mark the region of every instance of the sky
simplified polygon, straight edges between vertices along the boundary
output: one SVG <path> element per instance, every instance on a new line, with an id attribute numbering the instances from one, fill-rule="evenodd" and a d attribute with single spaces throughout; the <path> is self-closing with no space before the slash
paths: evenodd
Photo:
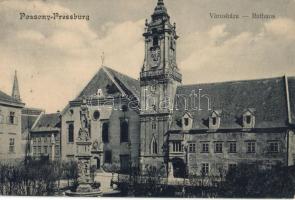
<path id="1" fill-rule="evenodd" d="M 17 70 L 21 97 L 26 106 L 45 109 L 47 113 L 55 112 L 64 108 L 70 100 L 74 99 L 100 68 L 102 51 L 104 54 L 104 65 L 137 79 L 144 60 L 144 42 L 142 34 L 144 30 L 144 21 L 150 17 L 158 0 L 23 0 L 0 0 L 0 90 L 11 95 L 14 71 Z M 180 37 L 177 42 L 177 62 L 183 76 L 183 84 L 191 84 L 238 80 L 274 77 L 286 75 L 295 77 L 295 0 L 164 0 L 166 6 L 172 22 L 176 22 L 176 30 Z M 20 12 L 29 15 L 51 15 L 51 13 L 89 15 L 89 20 L 20 20 Z M 231 13 L 249 17 L 235 20 L 231 19 L 211 19 L 210 13 L 222 14 Z M 251 19 L 252 12 L 275 15 L 275 19 Z"/>

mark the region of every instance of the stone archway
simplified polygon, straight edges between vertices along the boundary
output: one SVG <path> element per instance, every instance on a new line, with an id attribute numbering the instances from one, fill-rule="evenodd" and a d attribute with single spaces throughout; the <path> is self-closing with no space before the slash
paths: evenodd
<path id="1" fill-rule="evenodd" d="M 186 177 L 186 165 L 183 159 L 179 158 L 174 158 L 170 161 L 172 162 L 173 170 L 173 176 L 176 178 L 182 178 Z"/>

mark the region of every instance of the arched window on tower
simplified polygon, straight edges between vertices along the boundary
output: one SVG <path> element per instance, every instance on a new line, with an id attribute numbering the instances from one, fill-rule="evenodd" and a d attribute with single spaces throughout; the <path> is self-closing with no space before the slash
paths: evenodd
<path id="1" fill-rule="evenodd" d="M 102 137 L 103 143 L 109 143 L 109 123 L 108 122 L 104 122 L 102 126 Z"/>
<path id="2" fill-rule="evenodd" d="M 126 119 L 122 119 L 120 125 L 120 133 L 121 143 L 126 142 L 128 142 L 129 138 L 129 127 L 128 120 Z"/>
<path id="3" fill-rule="evenodd" d="M 71 123 L 68 123 L 68 141 L 69 143 L 73 143 L 74 141 L 74 126 L 73 122 L 69 122 Z"/>
<path id="4" fill-rule="evenodd" d="M 151 153 L 154 154 L 158 154 L 158 145 L 156 140 L 154 136 L 151 143 Z"/>
<path id="5" fill-rule="evenodd" d="M 153 38 L 153 46 L 158 46 L 159 44 L 159 40 L 157 36 L 156 36 L 154 37 Z"/>

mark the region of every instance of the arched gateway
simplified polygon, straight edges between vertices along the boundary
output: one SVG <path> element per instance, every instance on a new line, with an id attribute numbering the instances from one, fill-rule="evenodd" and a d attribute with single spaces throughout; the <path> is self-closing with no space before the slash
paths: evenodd
<path id="1" fill-rule="evenodd" d="M 182 178 L 186 176 L 186 165 L 183 159 L 179 158 L 174 158 L 170 161 L 172 162 L 173 170 L 173 176 L 176 178 Z"/>

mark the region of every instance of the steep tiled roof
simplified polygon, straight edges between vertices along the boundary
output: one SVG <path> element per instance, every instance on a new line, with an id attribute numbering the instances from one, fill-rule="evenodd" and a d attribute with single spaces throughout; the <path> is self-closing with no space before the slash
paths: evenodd
<path id="1" fill-rule="evenodd" d="M 292 124 L 295 124 L 295 77 L 288 77 L 288 84 L 289 88 L 290 102 L 289 100 L 290 104 L 291 116 L 291 120 Z"/>
<path id="2" fill-rule="evenodd" d="M 60 113 L 55 113 L 51 114 L 43 114 L 35 125 L 32 130 L 32 132 L 36 132 L 51 131 L 59 131 L 60 129 L 61 124 L 60 121 Z"/>
<path id="3" fill-rule="evenodd" d="M 262 128 L 283 127 L 287 127 L 288 117 L 286 95 L 285 79 L 282 77 L 278 78 L 274 78 L 255 80 L 240 81 L 204 84 L 179 86 L 177 89 L 175 107 L 171 129 L 174 130 L 181 130 L 180 120 L 184 113 L 186 107 L 193 117 L 193 129 L 208 129 L 208 119 L 213 110 L 221 110 L 221 118 L 220 129 L 237 129 L 242 128 L 241 119 L 243 112 L 247 109 L 253 109 L 255 117 L 255 128 Z M 290 87 L 294 91 L 291 95 L 293 103 L 295 98 L 295 83 L 294 78 L 290 78 Z M 197 96 L 194 102 L 190 96 L 194 92 Z M 208 96 L 210 100 L 210 107 L 208 110 L 208 98 L 205 97 Z M 199 96 L 201 96 L 200 103 L 201 107 L 199 107 Z M 294 105 L 292 108 L 294 114 Z M 185 99 L 187 103 L 185 107 Z"/>
<path id="4" fill-rule="evenodd" d="M 37 120 L 38 116 L 34 116 L 22 115 L 21 118 L 22 127 L 21 125 L 22 131 L 23 134 L 27 129 L 31 129 L 36 120 Z"/>
<path id="5" fill-rule="evenodd" d="M 38 118 L 39 116 L 43 111 L 44 110 L 32 108 L 23 108 L 22 111 L 21 119 L 22 125 L 21 123 L 22 133 L 24 133 L 27 129 L 31 129 L 33 125 Z"/>
<path id="6" fill-rule="evenodd" d="M 117 96 L 122 94 L 122 92 L 126 93 L 127 95 L 131 95 L 139 97 L 139 81 L 128 76 L 120 73 L 110 68 L 106 67 L 102 67 L 95 75 L 87 85 L 78 96 L 76 100 L 80 99 L 84 96 L 91 96 L 96 94 L 99 88 L 100 89 L 101 89 L 104 95 L 107 96 L 113 96 L 111 97 Z"/>
<path id="7" fill-rule="evenodd" d="M 17 100 L 16 100 L 10 96 L 5 93 L 1 91 L 0 92 L 0 101 L 3 101 L 8 103 L 12 103 L 16 104 L 23 105 L 23 103 Z"/>

